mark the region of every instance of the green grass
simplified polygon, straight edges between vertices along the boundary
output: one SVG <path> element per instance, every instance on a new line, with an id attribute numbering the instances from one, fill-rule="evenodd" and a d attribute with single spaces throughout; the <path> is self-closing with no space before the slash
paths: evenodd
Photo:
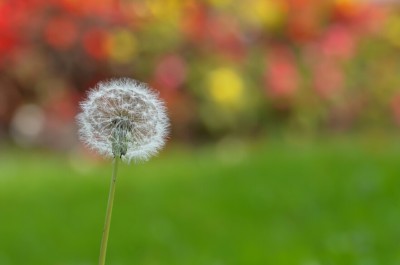
<path id="1" fill-rule="evenodd" d="M 272 141 L 247 145 L 235 141 L 193 149 L 171 147 L 155 159 L 147 163 L 136 165 L 120 165 L 106 264 L 171 265 L 297 264 L 302 265 L 383 265 L 400 264 L 400 146 L 396 141 L 344 140 L 337 139 L 326 142 Z M 80 157 L 71 157 L 42 152 L 31 152 L 3 149 L 0 154 L 0 265 L 93 265 L 97 263 L 111 172 L 111 163 L 94 162 Z"/>

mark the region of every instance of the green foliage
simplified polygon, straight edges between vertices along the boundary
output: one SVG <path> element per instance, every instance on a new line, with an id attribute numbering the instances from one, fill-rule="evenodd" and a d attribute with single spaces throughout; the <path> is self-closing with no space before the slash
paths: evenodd
<path id="1" fill-rule="evenodd" d="M 161 264 L 183 265 L 238 264 L 305 264 L 399 264 L 398 240 L 399 236 L 400 169 L 399 165 L 400 145 L 387 140 L 383 141 L 338 139 L 329 141 L 297 142 L 278 140 L 253 144 L 210 146 L 195 150 L 176 148 L 168 150 L 159 158 L 145 164 L 120 166 L 107 259 L 109 265 L 130 264 L 152 265 Z M 39 152 L 31 153 L 11 151 L 0 154 L 0 264 L 5 265 L 51 265 L 89 265 L 97 262 L 112 163 L 96 164 L 80 160 L 69 163 L 67 158 Z"/>

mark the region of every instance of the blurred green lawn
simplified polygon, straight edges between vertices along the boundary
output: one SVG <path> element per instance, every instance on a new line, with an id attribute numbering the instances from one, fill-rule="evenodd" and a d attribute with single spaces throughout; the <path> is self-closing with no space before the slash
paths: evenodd
<path id="1" fill-rule="evenodd" d="M 245 145 L 235 141 L 193 149 L 171 146 L 158 157 L 145 164 L 120 165 L 106 264 L 175 265 L 285 264 L 316 265 L 340 264 L 363 265 L 400 264 L 400 141 L 384 139 L 376 140 L 354 138 L 323 141 L 267 141 Z M 111 163 L 94 163 L 79 157 L 74 158 L 43 152 L 31 152 L 3 149 L 0 154 L 0 265 L 95 265 L 97 261 L 108 193 Z"/>

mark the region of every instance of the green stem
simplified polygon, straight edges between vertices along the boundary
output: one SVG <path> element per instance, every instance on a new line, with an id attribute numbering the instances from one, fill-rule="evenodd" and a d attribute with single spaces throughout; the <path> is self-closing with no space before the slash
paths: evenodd
<path id="1" fill-rule="evenodd" d="M 102 238 L 100 252 L 99 261 L 99 265 L 104 265 L 105 263 L 107 247 L 108 238 L 110 227 L 111 218 L 113 205 L 115 190 L 116 178 L 117 174 L 118 162 L 119 157 L 115 157 L 113 161 L 113 170 L 108 200 L 106 216 L 105 221 Z"/>

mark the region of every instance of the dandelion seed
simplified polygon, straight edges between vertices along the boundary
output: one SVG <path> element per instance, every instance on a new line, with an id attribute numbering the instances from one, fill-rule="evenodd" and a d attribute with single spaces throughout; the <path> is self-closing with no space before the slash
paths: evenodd
<path id="1" fill-rule="evenodd" d="M 80 126 L 80 136 L 87 146 L 94 150 L 107 157 L 119 157 L 128 162 L 132 160 L 138 161 L 142 160 L 146 160 L 157 152 L 164 144 L 168 126 L 168 120 L 163 102 L 160 101 L 155 93 L 147 85 L 128 78 L 122 78 L 98 83 L 96 87 L 89 92 L 87 100 L 81 104 L 82 110 L 77 119 Z"/>

